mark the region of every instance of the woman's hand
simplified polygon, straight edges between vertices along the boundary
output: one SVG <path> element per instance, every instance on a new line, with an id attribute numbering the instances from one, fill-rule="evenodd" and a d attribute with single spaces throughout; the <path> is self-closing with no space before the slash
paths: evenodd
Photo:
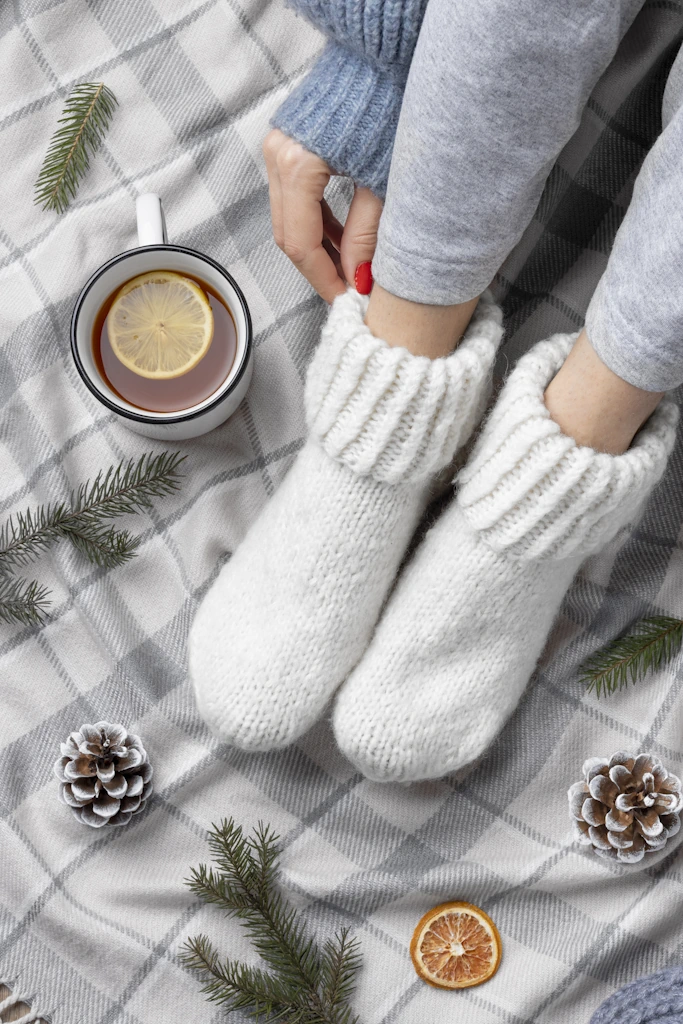
<path id="1" fill-rule="evenodd" d="M 263 150 L 268 176 L 272 224 L 275 241 L 320 295 L 329 303 L 345 289 L 347 280 L 353 282 L 359 265 L 371 261 L 375 250 L 382 203 L 369 189 L 357 186 L 344 226 L 335 218 L 323 197 L 325 188 L 334 172 L 323 160 L 277 129 L 272 129 L 264 140 Z"/>

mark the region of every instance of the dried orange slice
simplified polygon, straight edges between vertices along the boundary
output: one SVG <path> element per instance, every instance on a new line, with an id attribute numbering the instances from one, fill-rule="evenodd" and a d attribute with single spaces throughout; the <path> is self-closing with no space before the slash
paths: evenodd
<path id="1" fill-rule="evenodd" d="M 502 953 L 502 946 L 499 933 L 495 925 L 485 912 L 470 903 L 462 902 L 452 902 L 439 905 L 425 914 L 417 925 L 410 946 L 410 954 L 416 971 L 423 980 L 436 987 L 450 989 L 460 989 L 478 985 L 490 979 L 499 967 Z"/>
<path id="2" fill-rule="evenodd" d="M 177 378 L 193 369 L 205 355 L 212 341 L 214 326 L 212 309 L 205 293 L 193 280 L 171 271 L 155 271 L 140 275 L 127 282 L 117 294 L 108 314 L 107 327 L 112 350 L 122 364 L 140 376 L 157 380 Z"/>

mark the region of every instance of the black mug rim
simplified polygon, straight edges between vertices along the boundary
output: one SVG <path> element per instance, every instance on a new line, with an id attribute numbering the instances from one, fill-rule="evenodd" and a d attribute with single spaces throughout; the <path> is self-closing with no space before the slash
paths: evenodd
<path id="1" fill-rule="evenodd" d="M 170 244 L 156 244 L 137 247 L 119 254 L 100 266 L 91 276 L 81 290 L 76 301 L 71 318 L 70 333 L 71 352 L 79 375 L 92 394 L 106 407 L 118 415 L 139 422 L 157 425 L 172 424 L 189 421 L 206 414 L 224 401 L 235 389 L 247 371 L 253 347 L 253 331 L 250 313 L 244 294 L 232 275 L 220 264 L 209 256 L 191 248 Z M 242 361 L 228 387 L 219 393 L 214 400 L 198 409 L 179 412 L 175 415 L 138 413 L 122 408 L 96 388 L 85 369 L 78 348 L 76 337 L 76 327 L 82 306 L 88 293 L 97 281 L 113 266 L 139 252 L 172 251 L 195 257 L 208 264 L 222 276 L 234 289 L 245 317 L 246 335 Z"/>

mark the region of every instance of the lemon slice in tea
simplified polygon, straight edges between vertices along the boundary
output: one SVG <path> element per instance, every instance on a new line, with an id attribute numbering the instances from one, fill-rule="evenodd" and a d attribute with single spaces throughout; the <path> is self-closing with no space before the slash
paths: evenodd
<path id="1" fill-rule="evenodd" d="M 462 989 L 480 984 L 491 978 L 498 968 L 502 953 L 501 939 L 496 926 L 484 911 L 472 904 L 461 902 L 452 902 L 437 906 L 424 915 L 418 924 L 411 941 L 410 952 L 415 970 L 423 980 L 437 987 L 449 989 Z"/>
<path id="2" fill-rule="evenodd" d="M 126 283 L 117 294 L 108 314 L 107 327 L 110 344 L 115 355 L 122 364 L 135 373 L 146 378 L 162 380 L 179 377 L 193 369 L 205 355 L 212 341 L 214 326 L 212 310 L 206 295 L 194 281 L 177 273 L 165 271 L 156 271 L 137 276 Z"/>

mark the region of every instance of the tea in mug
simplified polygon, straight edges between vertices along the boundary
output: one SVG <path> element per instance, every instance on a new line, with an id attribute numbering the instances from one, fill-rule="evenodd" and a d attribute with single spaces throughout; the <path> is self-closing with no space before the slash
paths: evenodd
<path id="1" fill-rule="evenodd" d="M 160 270 L 138 275 L 124 283 L 103 305 L 95 319 L 93 330 L 93 354 L 95 363 L 102 379 L 117 396 L 143 411 L 162 413 L 183 411 L 205 401 L 224 383 L 233 366 L 237 348 L 237 330 L 230 310 L 221 297 L 205 282 L 189 274 Z"/>

